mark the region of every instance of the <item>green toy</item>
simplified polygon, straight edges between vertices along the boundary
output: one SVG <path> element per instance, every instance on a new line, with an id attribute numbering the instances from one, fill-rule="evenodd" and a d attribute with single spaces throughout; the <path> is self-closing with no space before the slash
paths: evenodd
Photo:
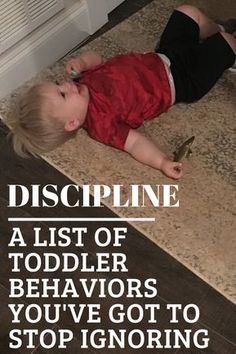
<path id="1" fill-rule="evenodd" d="M 195 138 L 195 136 L 192 136 L 192 137 L 185 141 L 174 153 L 174 161 L 177 162 L 178 162 L 184 159 L 184 158 L 188 158 L 192 153 L 192 152 L 191 148 Z"/>

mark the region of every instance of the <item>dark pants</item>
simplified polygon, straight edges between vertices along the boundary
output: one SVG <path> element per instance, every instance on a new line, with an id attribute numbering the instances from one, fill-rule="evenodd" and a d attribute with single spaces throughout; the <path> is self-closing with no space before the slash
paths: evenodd
<path id="1" fill-rule="evenodd" d="M 180 11 L 175 10 L 171 16 L 163 33 L 156 51 L 164 54 L 170 59 L 171 65 L 171 71 L 174 79 L 176 92 L 176 102 L 192 102 L 197 100 L 204 96 L 214 85 L 221 76 L 223 72 L 234 64 L 235 58 L 235 54 L 229 45 L 225 40 L 220 33 L 216 33 L 199 44 L 199 26 L 195 21 Z"/>

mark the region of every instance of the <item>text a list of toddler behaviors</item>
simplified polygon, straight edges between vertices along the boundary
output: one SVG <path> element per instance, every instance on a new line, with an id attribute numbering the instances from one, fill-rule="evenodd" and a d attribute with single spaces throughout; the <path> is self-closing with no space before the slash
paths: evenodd
<path id="1" fill-rule="evenodd" d="M 143 277 L 137 278 L 129 277 L 127 257 L 123 250 L 128 236 L 126 227 L 118 227 L 108 228 L 104 226 L 99 227 L 91 234 L 87 227 L 48 227 L 45 234 L 40 227 L 32 227 L 30 236 L 33 244 L 28 247 L 22 226 L 14 224 L 8 246 L 9 250 L 8 256 L 11 267 L 9 303 L 8 307 L 11 314 L 12 327 L 9 333 L 9 348 L 14 349 L 25 347 L 34 350 L 39 344 L 46 349 L 57 348 L 62 349 L 68 347 L 74 338 L 78 339 L 77 343 L 80 348 L 85 350 L 89 348 L 100 349 L 105 348 L 118 349 L 132 348 L 136 349 L 145 348 L 155 349 L 198 348 L 206 348 L 209 341 L 207 329 L 191 329 L 190 326 L 198 321 L 200 317 L 200 311 L 197 305 L 191 304 L 184 306 L 180 304 L 162 303 L 158 300 L 158 280 L 153 277 L 143 279 Z M 168 328 L 160 330 L 159 315 L 160 311 L 168 312 Z M 97 251 L 95 259 L 88 253 L 83 250 L 88 249 L 86 243 L 92 241 Z M 73 326 L 64 326 L 64 319 L 66 314 Z M 186 329 L 178 328 L 180 318 L 186 325 Z M 27 323 L 26 328 L 22 328 L 22 323 Z"/>

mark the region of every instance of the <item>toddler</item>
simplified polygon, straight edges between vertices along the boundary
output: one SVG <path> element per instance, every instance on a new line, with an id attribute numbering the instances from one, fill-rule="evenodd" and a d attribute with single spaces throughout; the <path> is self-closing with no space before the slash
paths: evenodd
<path id="1" fill-rule="evenodd" d="M 19 115 L 15 121 L 11 122 L 14 149 L 19 155 L 24 156 L 29 153 L 35 155 L 50 151 L 74 136 L 79 128 L 84 128 L 92 138 L 109 145 L 127 152 L 140 162 L 160 170 L 169 177 L 177 179 L 183 175 L 182 163 L 171 161 L 155 144 L 136 129 L 143 124 L 145 120 L 153 118 L 165 111 L 175 103 L 182 102 L 190 103 L 199 99 L 209 91 L 226 69 L 235 66 L 236 46 L 236 20 L 227 21 L 219 25 L 208 18 L 198 9 L 189 5 L 180 5 L 171 16 L 154 53 L 133 53 L 115 56 L 103 63 L 101 57 L 93 51 L 84 52 L 78 57 L 70 59 L 65 66 L 68 75 L 75 71 L 80 74 L 79 78 L 72 81 L 59 84 L 52 82 L 46 82 L 32 87 L 21 102 Z"/>

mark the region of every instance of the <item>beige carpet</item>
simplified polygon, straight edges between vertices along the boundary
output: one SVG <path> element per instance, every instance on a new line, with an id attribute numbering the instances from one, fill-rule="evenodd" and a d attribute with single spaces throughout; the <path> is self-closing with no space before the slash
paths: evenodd
<path id="1" fill-rule="evenodd" d="M 236 146 L 235 142 L 236 100 L 236 74 L 227 72 L 212 91 L 200 102 L 189 105 L 177 105 L 157 119 L 146 123 L 144 129 L 147 135 L 153 139 L 170 155 L 179 143 L 191 135 L 196 135 L 194 153 L 186 166 L 186 173 L 179 183 L 180 207 L 171 209 L 150 207 L 137 209 L 132 208 L 115 210 L 120 216 L 131 217 L 156 217 L 156 223 L 134 223 L 135 226 L 149 238 L 230 299 L 235 302 L 236 298 L 235 288 L 235 256 L 236 252 L 235 241 L 236 224 L 235 219 L 235 158 Z M 78 184 L 121 184 L 125 186 L 124 199 L 131 184 L 170 184 L 172 181 L 153 169 L 144 166 L 135 161 L 126 154 L 91 140 L 82 130 L 76 138 L 45 157 L 47 161 Z M 156 0 L 87 46 L 100 52 L 105 58 L 115 54 L 133 50 L 147 51 L 152 50 L 173 8 L 182 2 L 179 1 Z M 236 17 L 236 0 L 227 0 L 223 2 L 216 0 L 197 0 L 188 2 L 200 7 L 214 18 Z M 43 72 L 40 78 L 63 77 L 62 63 L 58 63 Z M 16 94 L 3 101 L 0 108 L 3 115 L 7 114 L 9 104 Z"/>

